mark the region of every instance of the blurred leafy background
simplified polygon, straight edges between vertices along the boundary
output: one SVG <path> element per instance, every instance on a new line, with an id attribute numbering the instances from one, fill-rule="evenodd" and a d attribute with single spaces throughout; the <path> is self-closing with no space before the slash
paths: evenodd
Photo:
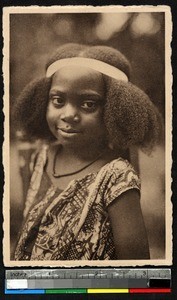
<path id="1" fill-rule="evenodd" d="M 114 13 L 76 13 L 48 14 L 44 13 L 28 14 L 10 14 L 10 109 L 25 85 L 35 78 L 45 76 L 45 64 L 48 57 L 59 46 L 66 43 L 71 42 L 94 45 L 104 45 L 111 46 L 121 51 L 130 61 L 132 68 L 132 72 L 131 81 L 146 92 L 158 108 L 164 118 L 165 115 L 165 26 L 164 13 Z M 148 156 L 139 151 L 138 156 L 139 167 L 142 185 L 141 203 L 148 234 L 151 254 L 151 258 L 164 258 L 165 251 L 165 162 L 164 143 L 162 142 L 152 154 Z M 21 142 L 15 129 L 11 121 L 11 150 L 10 148 L 11 183 L 10 187 L 11 193 L 11 250 L 12 254 L 22 220 L 22 214 L 24 203 L 24 196 L 28 182 L 23 180 L 26 170 L 28 156 L 21 155 L 30 147 L 30 142 L 25 143 Z"/>

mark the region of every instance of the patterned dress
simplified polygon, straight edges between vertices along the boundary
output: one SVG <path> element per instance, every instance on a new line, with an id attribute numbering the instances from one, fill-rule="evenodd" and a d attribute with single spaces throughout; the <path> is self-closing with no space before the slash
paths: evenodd
<path id="1" fill-rule="evenodd" d="M 127 190 L 140 188 L 140 181 L 133 168 L 128 161 L 121 158 L 116 159 L 105 165 L 97 172 L 89 174 L 78 180 L 72 180 L 64 191 L 60 190 L 53 185 L 45 170 L 47 159 L 48 147 L 44 145 L 41 151 L 40 151 L 35 164 L 28 192 L 24 214 L 25 219 L 22 231 L 19 238 L 15 253 L 15 260 L 77 260 L 104 260 L 119 259 L 116 256 L 111 227 L 107 209 L 108 205 L 116 198 Z"/>

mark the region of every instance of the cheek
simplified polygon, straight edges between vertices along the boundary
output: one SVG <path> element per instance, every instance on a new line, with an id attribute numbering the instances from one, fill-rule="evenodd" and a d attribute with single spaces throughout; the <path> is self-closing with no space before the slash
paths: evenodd
<path id="1" fill-rule="evenodd" d="M 48 125 L 49 125 L 54 122 L 57 116 L 57 113 L 55 109 L 49 104 L 47 108 L 46 114 L 46 118 Z"/>
<path id="2" fill-rule="evenodd" d="M 56 120 L 55 111 L 49 106 L 47 107 L 46 116 L 46 120 L 50 131 L 55 138 L 56 138 Z"/>
<path id="3" fill-rule="evenodd" d="M 97 132 L 101 132 L 105 130 L 105 127 L 103 118 L 103 114 L 101 110 L 92 115 L 87 117 L 86 123 L 87 123 L 88 128 L 91 128 L 89 129 L 96 133 Z"/>
<path id="4" fill-rule="evenodd" d="M 49 107 L 47 107 L 46 115 L 46 119 L 49 126 L 50 126 L 51 120 L 51 116 L 52 118 L 51 112 Z"/>
<path id="5" fill-rule="evenodd" d="M 103 136 L 107 135 L 106 134 L 106 127 L 104 122 L 103 113 L 103 109 L 101 109 L 98 114 L 96 119 L 95 120 L 95 131 L 97 131 L 97 134 Z"/>
<path id="6" fill-rule="evenodd" d="M 103 126 L 104 127 L 103 113 L 103 109 L 101 107 L 96 113 L 94 116 L 94 123 L 98 125 L 99 126 Z"/>

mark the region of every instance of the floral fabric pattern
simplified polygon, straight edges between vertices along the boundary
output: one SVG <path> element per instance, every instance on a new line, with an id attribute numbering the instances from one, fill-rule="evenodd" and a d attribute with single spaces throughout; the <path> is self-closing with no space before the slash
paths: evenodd
<path id="1" fill-rule="evenodd" d="M 140 189 L 140 181 L 135 171 L 129 162 L 120 158 L 114 160 L 102 167 L 98 173 L 91 173 L 79 180 L 75 180 L 71 181 L 67 188 L 62 192 L 57 188 L 53 186 L 44 169 L 46 163 L 48 147 L 44 146 L 40 152 L 36 161 L 27 196 L 26 205 L 24 213 L 25 221 L 15 252 L 15 260 L 102 260 L 119 259 L 116 256 L 110 222 L 107 210 L 108 205 L 126 191 L 132 189 Z"/>

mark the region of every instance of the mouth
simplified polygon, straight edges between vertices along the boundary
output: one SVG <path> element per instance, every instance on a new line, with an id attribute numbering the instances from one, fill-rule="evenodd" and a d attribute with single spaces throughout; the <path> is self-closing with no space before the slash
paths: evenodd
<path id="1" fill-rule="evenodd" d="M 65 128 L 61 128 L 57 127 L 57 129 L 65 133 L 70 133 L 71 134 L 75 133 L 79 133 L 81 132 L 72 128 L 67 129 Z"/>
<path id="2" fill-rule="evenodd" d="M 58 132 L 59 132 L 62 137 L 67 138 L 76 136 L 81 133 L 81 132 L 72 128 L 66 128 L 68 129 L 64 128 L 61 128 L 57 127 Z"/>

